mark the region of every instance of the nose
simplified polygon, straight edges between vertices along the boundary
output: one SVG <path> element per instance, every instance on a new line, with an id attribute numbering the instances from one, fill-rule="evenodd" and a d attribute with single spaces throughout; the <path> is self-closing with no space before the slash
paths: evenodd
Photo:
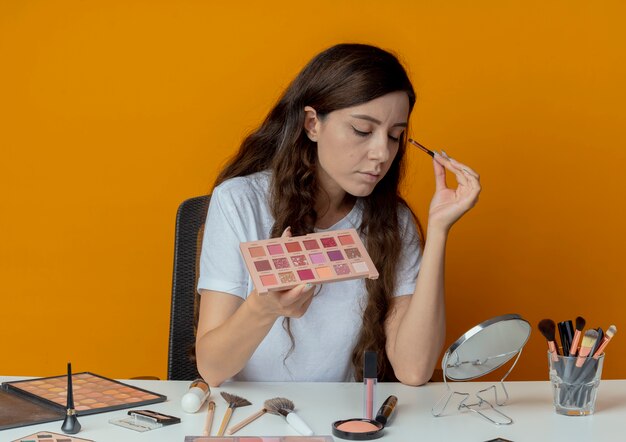
<path id="1" fill-rule="evenodd" d="M 386 162 L 390 158 L 389 140 L 387 136 L 372 137 L 372 140 L 368 155 L 369 159 L 382 163 Z"/>

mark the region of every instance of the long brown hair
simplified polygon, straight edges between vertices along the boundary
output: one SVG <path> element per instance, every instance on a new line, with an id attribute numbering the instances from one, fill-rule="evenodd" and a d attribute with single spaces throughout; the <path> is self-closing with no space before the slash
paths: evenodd
<path id="1" fill-rule="evenodd" d="M 405 91 L 409 97 L 409 114 L 415 102 L 415 93 L 405 70 L 394 55 L 377 47 L 360 44 L 340 44 L 325 50 L 310 61 L 288 87 L 258 129 L 245 138 L 238 152 L 228 163 L 216 179 L 215 186 L 232 177 L 243 176 L 265 170 L 271 170 L 269 205 L 275 221 L 271 231 L 271 237 L 278 237 L 289 225 L 294 236 L 313 232 L 317 218 L 315 199 L 318 190 L 316 170 L 317 166 L 317 145 L 307 137 L 303 127 L 305 106 L 312 106 L 321 118 L 333 111 L 364 103 L 392 92 Z M 378 374 L 380 379 L 396 379 L 385 352 L 386 337 L 384 323 L 389 313 L 389 305 L 395 289 L 396 272 L 401 250 L 400 228 L 398 214 L 403 207 L 411 211 L 398 192 L 403 170 L 403 160 L 406 144 L 406 134 L 400 139 L 398 152 L 389 170 L 370 195 L 363 198 L 363 219 L 359 230 L 364 235 L 367 249 L 380 274 L 378 280 L 366 280 L 368 299 L 363 315 L 363 323 L 351 357 L 357 381 L 362 379 L 363 355 L 366 350 L 376 350 L 379 356 Z M 424 235 L 417 219 L 413 215 L 421 240 Z M 285 324 L 293 344 L 288 319 Z"/>

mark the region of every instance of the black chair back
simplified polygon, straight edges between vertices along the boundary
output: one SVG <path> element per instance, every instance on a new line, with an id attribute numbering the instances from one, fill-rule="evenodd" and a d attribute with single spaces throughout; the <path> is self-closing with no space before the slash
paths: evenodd
<path id="1" fill-rule="evenodd" d="M 177 210 L 175 233 L 174 266 L 173 272 L 169 342 L 168 361 L 168 380 L 193 380 L 200 377 L 195 362 L 195 329 L 197 321 L 199 298 L 196 289 L 199 267 L 199 259 L 202 246 L 203 231 L 210 199 L 210 195 L 206 195 L 189 199 L 182 202 Z"/>

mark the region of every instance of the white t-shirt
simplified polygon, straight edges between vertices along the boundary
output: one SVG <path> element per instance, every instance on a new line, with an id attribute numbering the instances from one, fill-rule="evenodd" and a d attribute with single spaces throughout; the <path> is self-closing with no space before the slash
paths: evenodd
<path id="1" fill-rule="evenodd" d="M 278 319 L 245 366 L 233 379 L 248 381 L 348 381 L 353 379 L 353 370 L 349 359 L 362 325 L 362 313 L 365 306 L 367 294 L 363 280 L 350 280 L 323 284 L 316 289 L 316 296 L 305 314 L 300 318 L 291 318 L 291 330 L 295 340 L 295 349 L 285 360 L 292 343 L 283 327 L 283 317 Z M 212 194 L 206 222 L 200 264 L 200 275 L 197 288 L 228 293 L 245 299 L 254 287 L 240 252 L 238 243 L 269 238 L 274 221 L 268 205 L 269 172 L 260 172 L 248 176 L 229 179 L 215 188 Z M 403 253 L 398 267 L 395 296 L 413 294 L 421 257 L 416 229 L 408 210 L 402 210 L 400 216 L 401 236 L 403 240 Z M 341 220 L 327 230 L 359 228 L 362 218 L 362 201 L 358 200 L 352 210 Z"/>

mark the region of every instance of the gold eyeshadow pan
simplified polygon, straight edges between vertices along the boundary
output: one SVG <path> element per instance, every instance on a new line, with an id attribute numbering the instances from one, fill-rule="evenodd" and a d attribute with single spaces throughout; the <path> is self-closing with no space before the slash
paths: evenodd
<path id="1" fill-rule="evenodd" d="M 240 244 L 241 252 L 258 294 L 264 294 L 270 291 L 287 290 L 305 282 L 315 284 L 361 278 L 377 279 L 379 274 L 359 236 L 355 229 L 320 232 L 296 237 L 282 238 L 245 242 Z"/>
<path id="2" fill-rule="evenodd" d="M 72 374 L 73 394 L 76 413 L 80 416 L 116 410 L 166 401 L 166 396 L 136 387 L 132 386 L 88 372 Z M 23 411 L 24 416 L 17 413 L 5 422 L 0 418 L 0 429 L 17 427 L 45 421 L 62 420 L 65 414 L 67 395 L 67 375 L 32 379 L 10 382 L 4 382 L 1 387 L 2 392 L 7 395 L 6 400 L 20 403 L 20 399 L 25 399 L 35 407 L 40 407 L 36 410 Z M 59 417 L 55 418 L 54 414 L 57 409 L 61 411 Z M 4 402 L 0 396 L 0 403 Z"/>

